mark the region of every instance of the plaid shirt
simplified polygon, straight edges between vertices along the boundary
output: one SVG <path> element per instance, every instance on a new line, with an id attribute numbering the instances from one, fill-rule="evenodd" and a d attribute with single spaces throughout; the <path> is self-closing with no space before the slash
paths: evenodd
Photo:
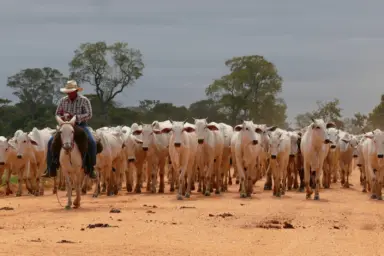
<path id="1" fill-rule="evenodd" d="M 72 101 L 67 97 L 69 96 L 64 97 L 60 100 L 56 111 L 56 115 L 62 116 L 65 114 L 63 113 L 68 113 L 72 115 L 72 116 L 76 115 L 76 121 L 79 123 L 88 121 L 92 116 L 92 109 L 91 104 L 88 98 L 79 94 L 78 94 L 76 100 Z"/>

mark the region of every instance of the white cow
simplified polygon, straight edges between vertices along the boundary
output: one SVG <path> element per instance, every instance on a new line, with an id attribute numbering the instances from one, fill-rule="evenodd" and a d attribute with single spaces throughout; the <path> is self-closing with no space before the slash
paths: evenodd
<path id="1" fill-rule="evenodd" d="M 13 193 L 11 189 L 10 188 L 10 183 L 9 185 L 11 173 L 11 167 L 13 162 L 16 158 L 16 152 L 13 145 L 9 142 L 7 138 L 0 136 L 0 180 L 6 170 L 6 192 L 5 190 L 6 195 L 12 194 Z"/>
<path id="2" fill-rule="evenodd" d="M 271 133 L 270 140 L 270 151 L 271 157 L 270 164 L 273 177 L 274 180 L 273 193 L 274 196 L 279 197 L 285 194 L 286 188 L 287 171 L 289 159 L 289 157 L 291 150 L 291 139 L 288 133 L 280 129 L 279 129 Z"/>
<path id="3" fill-rule="evenodd" d="M 232 185 L 231 172 L 230 173 L 231 161 L 231 141 L 234 131 L 233 132 L 233 127 L 224 123 L 219 123 L 220 130 L 223 136 L 224 140 L 224 145 L 222 159 L 221 169 L 224 174 L 224 177 L 222 185 L 224 191 L 227 191 L 228 187 L 227 186 L 228 184 Z"/>
<path id="4" fill-rule="evenodd" d="M 222 158 L 224 146 L 224 139 L 223 135 L 220 131 L 220 127 L 216 122 L 207 123 L 206 119 L 195 119 L 195 125 L 196 129 L 197 141 L 200 146 L 199 147 L 200 160 L 197 164 L 201 174 L 205 167 L 207 167 L 207 172 L 206 170 L 203 186 L 203 191 L 206 196 L 209 196 L 211 191 L 213 180 L 213 175 L 216 179 L 215 180 L 216 189 L 215 193 L 219 194 L 221 190 L 222 178 Z"/>
<path id="5" fill-rule="evenodd" d="M 125 154 L 122 150 L 123 146 L 123 141 L 121 135 L 112 130 L 99 129 L 96 130 L 96 134 L 100 139 L 103 148 L 102 152 L 97 155 L 97 159 L 95 167 L 99 174 L 97 176 L 95 190 L 93 196 L 96 197 L 100 194 L 100 176 L 104 176 L 107 187 L 107 196 L 116 195 L 118 192 L 120 181 L 120 173 L 125 170 L 124 168 L 124 164 L 126 160 L 124 158 Z"/>
<path id="6" fill-rule="evenodd" d="M 240 197 L 244 198 L 248 196 L 249 197 L 251 196 L 253 189 L 252 174 L 256 165 L 257 156 L 260 152 L 261 148 L 259 143 L 260 139 L 260 134 L 255 131 L 255 126 L 252 121 L 242 121 L 244 122 L 240 125 L 235 126 L 234 130 L 236 131 L 232 137 L 231 144 L 232 163 L 236 165 L 239 177 L 240 177 Z"/>
<path id="7" fill-rule="evenodd" d="M 164 128 L 160 133 L 168 133 L 172 131 L 169 144 L 169 155 L 170 155 L 173 167 L 177 171 L 179 171 L 179 185 L 177 199 L 182 201 L 182 196 L 184 193 L 186 198 L 190 198 L 191 188 L 191 184 L 193 180 L 193 169 L 197 147 L 197 137 L 195 133 L 195 129 L 190 126 L 184 127 L 184 122 L 180 122 L 172 121 L 172 128 Z M 188 178 L 187 188 L 185 188 L 185 178 L 187 174 Z"/>
<path id="8" fill-rule="evenodd" d="M 21 130 L 17 130 L 14 135 L 14 139 L 17 161 L 15 165 L 18 165 L 17 172 L 19 181 L 25 181 L 26 186 L 29 192 L 35 195 L 39 195 L 39 191 L 38 186 L 43 184 L 40 184 L 40 176 L 44 173 L 38 173 L 38 167 L 37 150 L 38 142 L 33 139 L 25 132 Z M 21 196 L 22 190 L 22 182 L 18 182 L 19 186 L 16 196 Z"/>
<path id="9" fill-rule="evenodd" d="M 383 181 L 384 171 L 384 134 L 382 130 L 376 129 L 372 133 L 364 135 L 367 139 L 363 142 L 363 150 L 365 169 L 367 177 L 371 184 L 371 190 L 372 194 L 370 198 L 382 200 L 382 193 L 381 193 Z"/>
<path id="10" fill-rule="evenodd" d="M 287 184 L 288 190 L 292 190 L 292 187 L 296 189 L 298 188 L 298 167 L 299 169 L 298 161 L 300 156 L 299 155 L 299 141 L 301 137 L 298 133 L 299 132 L 291 131 L 287 133 L 290 139 L 290 146 L 289 161 L 287 171 Z"/>
<path id="11" fill-rule="evenodd" d="M 351 174 L 353 168 L 352 163 L 353 158 L 357 158 L 358 154 L 357 150 L 358 142 L 355 136 L 351 135 L 346 135 L 340 139 L 339 142 L 339 147 L 340 151 L 339 158 L 340 173 L 341 179 L 341 183 L 344 187 L 345 188 L 349 188 L 349 177 Z"/>
<path id="12" fill-rule="evenodd" d="M 166 160 L 169 154 L 168 148 L 169 139 L 169 135 L 165 133 L 161 133 L 162 130 L 167 129 L 171 129 L 172 124 L 168 119 L 167 121 L 161 122 L 155 121 L 151 124 L 143 124 L 142 129 L 135 132 L 135 134 L 142 134 L 142 149 L 146 152 L 147 170 L 148 174 L 147 181 L 147 190 L 151 190 L 152 194 L 156 192 L 157 178 L 158 171 L 160 168 L 160 180 L 159 193 L 164 193 L 164 180 L 165 166 Z"/>
<path id="13" fill-rule="evenodd" d="M 329 142 L 330 148 L 326 157 L 325 158 L 323 166 L 323 187 L 326 188 L 330 188 L 330 185 L 333 178 L 333 183 L 337 183 L 337 177 L 339 166 L 339 158 L 340 152 L 339 141 L 340 137 L 343 132 L 333 127 L 327 129 L 327 132 L 329 137 L 330 143 Z"/>
<path id="14" fill-rule="evenodd" d="M 321 119 L 316 119 L 308 126 L 307 126 L 306 130 L 302 137 L 300 147 L 303 158 L 304 176 L 304 181 L 306 188 L 306 199 L 310 198 L 313 192 L 310 186 L 310 177 L 315 175 L 315 182 L 316 186 L 314 199 L 319 201 L 320 178 L 322 174 L 323 170 L 323 166 L 324 160 L 329 150 L 328 144 L 330 143 L 329 136 L 326 129 L 336 126 L 332 123 L 327 124 Z"/>

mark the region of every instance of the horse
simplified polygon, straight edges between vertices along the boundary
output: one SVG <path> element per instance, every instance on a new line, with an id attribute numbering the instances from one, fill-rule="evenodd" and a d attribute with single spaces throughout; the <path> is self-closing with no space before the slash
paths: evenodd
<path id="1" fill-rule="evenodd" d="M 82 184 L 85 174 L 83 168 L 83 160 L 81 146 L 79 147 L 78 143 L 75 139 L 75 135 L 78 131 L 79 127 L 75 126 L 76 116 L 73 116 L 70 121 L 64 121 L 58 116 L 56 116 L 56 120 L 59 124 L 58 128 L 58 132 L 62 143 L 61 147 L 59 160 L 60 166 L 60 171 L 62 171 L 65 178 L 68 199 L 65 208 L 67 210 L 71 209 L 72 203 L 72 180 L 75 187 L 76 194 L 76 198 L 73 203 L 74 208 L 80 207 L 81 195 L 81 188 Z M 83 140 L 85 140 L 84 143 L 87 144 L 87 137 L 85 136 Z"/>

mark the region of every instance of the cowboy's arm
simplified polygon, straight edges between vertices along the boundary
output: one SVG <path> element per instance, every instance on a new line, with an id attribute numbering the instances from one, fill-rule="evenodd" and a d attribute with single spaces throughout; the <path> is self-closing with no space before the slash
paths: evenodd
<path id="1" fill-rule="evenodd" d="M 84 113 L 76 116 L 77 122 L 84 122 L 90 120 L 92 117 L 92 107 L 90 102 L 89 99 L 85 99 L 83 104 L 82 109 Z"/>
<path id="2" fill-rule="evenodd" d="M 60 100 L 57 107 L 55 114 L 56 116 L 60 116 L 60 117 L 64 115 L 63 101 L 61 98 Z"/>

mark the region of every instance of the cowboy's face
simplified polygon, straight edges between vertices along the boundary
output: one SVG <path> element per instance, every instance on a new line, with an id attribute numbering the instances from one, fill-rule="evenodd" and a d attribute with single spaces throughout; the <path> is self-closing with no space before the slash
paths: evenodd
<path id="1" fill-rule="evenodd" d="M 75 99 L 77 95 L 77 90 L 74 91 L 69 93 L 67 93 L 67 94 L 70 100 L 71 99 Z"/>

